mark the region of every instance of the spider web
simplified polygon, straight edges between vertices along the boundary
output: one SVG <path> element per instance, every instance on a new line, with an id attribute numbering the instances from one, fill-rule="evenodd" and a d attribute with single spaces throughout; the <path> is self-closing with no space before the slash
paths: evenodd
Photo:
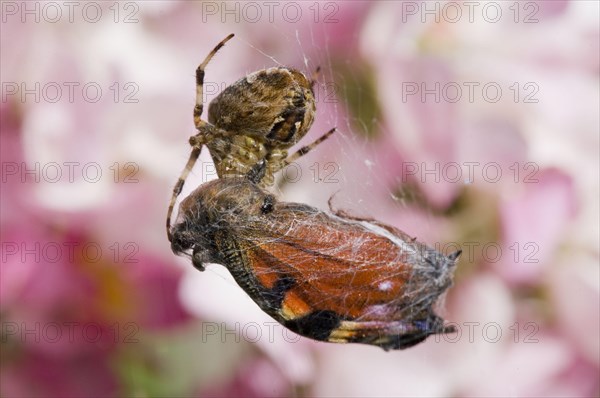
<path id="1" fill-rule="evenodd" d="M 328 202 L 331 197 L 334 207 L 355 212 L 360 215 L 369 216 L 376 207 L 373 197 L 380 194 L 389 183 L 390 176 L 375 171 L 385 155 L 377 152 L 378 146 L 372 135 L 385 134 L 379 115 L 374 114 L 369 121 L 362 117 L 362 107 L 372 107 L 375 100 L 370 89 L 366 89 L 361 83 L 372 70 L 367 61 L 361 61 L 360 72 L 354 69 L 355 60 L 353 55 L 333 53 L 328 40 L 330 33 L 320 25 L 309 25 L 309 34 L 301 38 L 298 29 L 291 34 L 274 25 L 273 29 L 281 34 L 283 42 L 292 48 L 298 62 L 281 62 L 276 53 L 267 53 L 250 42 L 244 43 L 263 56 L 266 61 L 276 65 L 296 67 L 309 76 L 318 67 L 322 68 L 315 88 L 317 107 L 315 121 L 309 132 L 289 153 L 311 143 L 333 127 L 337 128 L 336 133 L 278 175 L 276 190 L 283 201 L 296 201 L 313 205 L 321 209 L 328 209 Z M 387 199 L 393 200 L 395 194 L 392 189 L 387 189 Z M 316 40 L 317 36 L 325 37 L 325 40 Z M 374 193 L 372 187 L 379 187 Z"/>

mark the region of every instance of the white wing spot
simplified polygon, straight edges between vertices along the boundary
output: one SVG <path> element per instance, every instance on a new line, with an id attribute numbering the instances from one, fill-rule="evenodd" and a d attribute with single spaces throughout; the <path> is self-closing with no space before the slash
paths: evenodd
<path id="1" fill-rule="evenodd" d="M 383 291 L 387 291 L 391 289 L 392 287 L 392 282 L 388 280 L 380 282 L 378 286 L 379 290 Z"/>

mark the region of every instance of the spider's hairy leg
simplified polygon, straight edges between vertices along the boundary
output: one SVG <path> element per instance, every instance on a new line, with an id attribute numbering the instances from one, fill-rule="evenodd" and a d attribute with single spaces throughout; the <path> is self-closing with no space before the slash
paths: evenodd
<path id="1" fill-rule="evenodd" d="M 171 234 L 170 230 L 171 224 L 171 219 L 177 197 L 180 195 L 186 179 L 190 173 L 199 157 L 202 147 L 206 144 L 210 149 L 213 144 L 226 144 L 230 142 L 231 135 L 229 132 L 216 128 L 208 122 L 201 121 L 201 125 L 198 127 L 199 133 L 189 138 L 189 143 L 192 147 L 192 151 L 184 168 L 173 190 L 166 222 L 168 239 L 171 240 Z M 216 165 L 225 164 L 222 159 L 218 158 L 215 160 L 215 153 L 210 152 Z M 229 146 L 226 151 L 230 151 Z"/>
<path id="2" fill-rule="evenodd" d="M 196 162 L 200 154 L 202 146 L 206 143 L 207 130 L 210 129 L 210 125 L 200 119 L 203 112 L 203 87 L 205 71 L 206 66 L 221 47 L 235 35 L 231 34 L 218 43 L 215 47 L 206 57 L 202 63 L 198 67 L 196 71 L 196 102 L 193 113 L 195 127 L 200 131 L 197 135 L 190 138 L 189 142 L 192 147 L 192 151 L 187 163 L 178 180 L 174 188 L 168 210 L 166 222 L 167 233 L 169 241 L 172 241 L 171 226 L 171 219 L 176 200 L 181 192 L 186 179 Z"/>
<path id="3" fill-rule="evenodd" d="M 177 182 L 174 187 L 168 210 L 167 218 L 166 223 L 167 234 L 169 241 L 172 241 L 171 226 L 171 219 L 173 211 L 177 198 L 181 192 L 184 185 L 186 179 L 191 171 L 197 160 L 201 152 L 203 141 L 197 140 L 193 146 L 192 151 L 189 157 L 185 167 L 182 172 Z M 192 139 L 195 139 L 199 136 L 194 136 L 190 138 L 190 143 L 192 143 Z"/>
<path id="4" fill-rule="evenodd" d="M 234 34 L 230 34 L 219 43 L 217 45 L 206 57 L 202 63 L 198 67 L 196 71 L 196 102 L 193 113 L 194 117 L 194 121 L 195 127 L 199 129 L 202 124 L 201 117 L 203 110 L 203 86 L 205 71 L 206 66 L 213 57 L 221 47 L 234 36 Z"/>
<path id="5" fill-rule="evenodd" d="M 291 163 L 309 152 L 313 149 L 331 136 L 337 129 L 334 127 L 319 138 L 310 144 L 302 147 L 288 157 L 280 163 L 280 167 L 276 168 L 279 170 L 285 167 Z"/>

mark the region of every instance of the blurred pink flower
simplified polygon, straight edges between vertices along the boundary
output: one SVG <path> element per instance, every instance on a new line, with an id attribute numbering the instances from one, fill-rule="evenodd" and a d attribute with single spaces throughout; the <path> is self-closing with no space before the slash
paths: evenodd
<path id="1" fill-rule="evenodd" d="M 17 358 L 4 358 L 5 349 L 3 349 L 2 371 L 0 376 L 1 392 L 3 396 L 18 397 L 46 397 L 50 396 L 71 397 L 85 397 L 89 396 L 102 397 L 119 396 L 120 392 L 117 379 L 111 365 L 111 352 L 106 350 L 97 350 L 93 352 L 79 352 L 68 358 L 60 357 L 55 354 L 42 353 L 34 351 L 19 352 Z"/>
<path id="2" fill-rule="evenodd" d="M 126 298 L 135 304 L 135 317 L 138 321 L 141 328 L 148 330 L 162 330 L 179 325 L 191 319 L 189 313 L 183 308 L 178 295 L 179 287 L 182 271 L 171 264 L 162 261 L 148 253 L 142 253 L 136 263 L 124 265 L 125 269 L 122 272 L 128 285 L 134 287 Z"/>
<path id="3" fill-rule="evenodd" d="M 582 359 L 582 363 L 587 363 L 599 369 L 600 365 L 600 272 L 597 259 L 589 253 L 574 254 L 570 253 L 560 253 L 557 263 L 548 276 L 548 284 L 551 307 L 554 312 L 556 327 L 568 340 L 571 345 L 579 354 Z M 595 387 L 600 390 L 600 384 Z"/>
<path id="4" fill-rule="evenodd" d="M 1 392 L 3 396 L 118 396 L 120 382 L 112 364 L 120 350 L 139 342 L 145 331 L 161 330 L 182 324 L 190 319 L 179 303 L 177 293 L 180 270 L 159 260 L 155 256 L 143 249 L 131 258 L 138 263 L 116 262 L 109 243 L 94 242 L 86 233 L 79 232 L 83 227 L 51 225 L 49 221 L 56 217 L 46 212 L 44 223 L 32 217 L 28 222 L 18 226 L 2 225 L 3 254 L 0 284 L 0 312 L 2 316 L 2 344 L 3 348 Z"/>
<path id="5" fill-rule="evenodd" d="M 460 185 L 438 177 L 443 166 L 450 162 L 457 160 L 457 142 L 459 126 L 458 106 L 447 101 L 434 99 L 435 94 L 423 97 L 423 87 L 435 92 L 436 83 L 457 80 L 456 75 L 445 63 L 433 57 L 406 59 L 396 56 L 385 56 L 377 62 L 378 90 L 380 94 L 380 102 L 392 142 L 402 154 L 402 161 L 416 166 L 419 172 L 415 180 L 434 206 L 443 208 L 449 205 L 460 189 Z M 416 94 L 409 95 L 410 90 L 418 90 Z M 429 179 L 426 175 L 429 170 Z"/>
<path id="6" fill-rule="evenodd" d="M 283 376 L 280 370 L 266 359 L 256 358 L 241 364 L 237 371 L 237 373 L 224 382 L 218 383 L 200 392 L 199 397 L 246 397 L 250 398 L 257 397 L 277 397 L 288 396 L 292 391 L 292 387 L 289 383 Z"/>
<path id="7" fill-rule="evenodd" d="M 544 18 L 553 17 L 559 17 L 563 15 L 568 9 L 569 3 L 572 1 L 568 0 L 560 0 L 546 1 L 538 0 L 534 2 L 539 8 L 540 13 L 540 17 Z M 534 8 L 528 7 L 531 9 L 536 9 Z"/>
<path id="8" fill-rule="evenodd" d="M 499 273 L 503 275 L 509 282 L 518 283 L 534 283 L 538 281 L 543 270 L 554 263 L 560 243 L 565 239 L 569 224 L 574 218 L 577 205 L 572 179 L 562 171 L 555 169 L 547 169 L 535 174 L 530 183 L 523 184 L 523 190 L 513 197 L 507 198 L 500 204 L 503 246 L 502 250 L 504 254 L 500 262 L 496 264 Z"/>

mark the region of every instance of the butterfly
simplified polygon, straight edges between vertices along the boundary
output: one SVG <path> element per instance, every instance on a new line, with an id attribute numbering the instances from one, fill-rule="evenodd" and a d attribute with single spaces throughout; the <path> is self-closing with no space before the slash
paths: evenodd
<path id="1" fill-rule="evenodd" d="M 171 228 L 171 247 L 174 253 L 188 255 L 197 269 L 203 271 L 207 263 L 217 263 L 225 266 L 242 289 L 268 314 L 287 328 L 303 336 L 321 341 L 340 343 L 362 343 L 378 346 L 386 350 L 407 348 L 425 340 L 429 335 L 455 332 L 455 327 L 444 325 L 444 320 L 434 313 L 434 307 L 439 297 L 451 286 L 456 263 L 461 251 L 446 256 L 393 227 L 374 220 L 357 218 L 343 212 L 327 212 L 304 204 L 279 201 L 256 183 L 264 173 L 259 172 L 243 177 L 220 178 L 203 184 L 182 201 L 176 223 Z"/>

